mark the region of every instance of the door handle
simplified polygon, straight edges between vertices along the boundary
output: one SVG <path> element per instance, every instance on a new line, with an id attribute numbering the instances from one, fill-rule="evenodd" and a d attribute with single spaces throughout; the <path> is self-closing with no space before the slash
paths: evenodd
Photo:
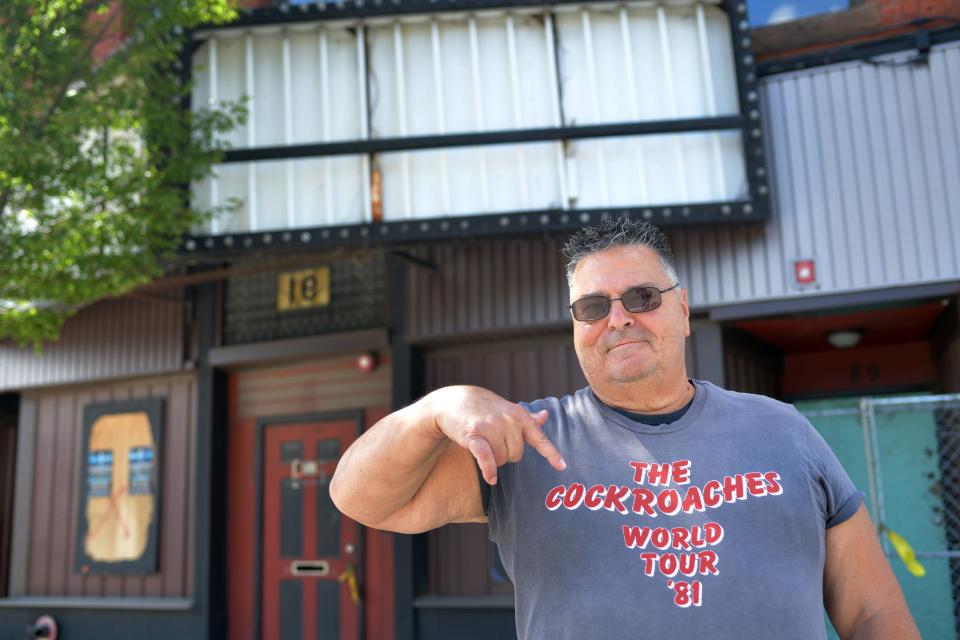
<path id="1" fill-rule="evenodd" d="M 361 600 L 359 591 L 359 587 L 356 572 L 353 565 L 349 564 L 346 569 L 337 579 L 339 583 L 346 583 L 350 592 L 351 599 L 355 605 L 359 605 Z"/>

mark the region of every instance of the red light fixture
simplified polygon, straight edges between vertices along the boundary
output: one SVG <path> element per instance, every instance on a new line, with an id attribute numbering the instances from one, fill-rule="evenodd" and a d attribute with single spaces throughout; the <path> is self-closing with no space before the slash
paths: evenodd
<path id="1" fill-rule="evenodd" d="M 376 369 L 378 365 L 378 357 L 376 353 L 371 352 L 369 353 L 365 353 L 359 356 L 356 363 L 358 370 L 365 373 L 370 373 Z"/>
<path id="2" fill-rule="evenodd" d="M 804 259 L 794 261 L 795 273 L 795 282 L 800 285 L 814 283 L 816 280 L 816 274 L 815 261 L 812 259 Z"/>

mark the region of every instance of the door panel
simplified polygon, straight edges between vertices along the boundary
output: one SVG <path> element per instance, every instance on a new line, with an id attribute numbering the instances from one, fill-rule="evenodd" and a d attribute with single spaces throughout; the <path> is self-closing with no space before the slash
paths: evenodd
<path id="1" fill-rule="evenodd" d="M 355 640 L 359 639 L 362 608 L 359 583 L 362 574 L 361 531 L 359 524 L 339 514 L 329 495 L 329 483 L 340 455 L 357 436 L 358 423 L 350 420 L 275 424 L 264 426 L 263 471 L 262 625 L 261 636 L 264 640 Z"/>

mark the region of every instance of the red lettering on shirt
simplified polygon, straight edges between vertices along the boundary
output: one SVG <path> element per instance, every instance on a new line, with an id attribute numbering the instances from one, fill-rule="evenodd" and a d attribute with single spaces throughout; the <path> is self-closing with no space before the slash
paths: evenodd
<path id="1" fill-rule="evenodd" d="M 609 485 L 603 504 L 603 508 L 609 511 L 617 511 L 623 514 L 629 513 L 628 509 L 624 506 L 623 501 L 628 495 L 630 491 L 628 486 Z"/>
<path id="2" fill-rule="evenodd" d="M 715 508 L 723 504 L 723 496 L 721 492 L 722 484 L 719 480 L 709 480 L 704 486 L 703 492 L 704 496 L 704 502 L 707 507 Z"/>
<path id="3" fill-rule="evenodd" d="M 584 497 L 585 489 L 583 484 L 578 483 L 574 483 L 569 486 L 563 500 L 563 505 L 568 509 L 572 510 L 579 507 Z"/>
<path id="4" fill-rule="evenodd" d="M 734 476 L 725 476 L 723 480 L 723 498 L 725 502 L 732 503 L 746 498 L 746 484 L 742 474 L 737 474 Z"/>
<path id="5" fill-rule="evenodd" d="M 604 485 L 594 485 L 587 489 L 583 502 L 586 507 L 591 510 L 597 510 L 603 506 L 603 500 L 600 496 L 605 489 Z"/>
<path id="6" fill-rule="evenodd" d="M 779 473 L 774 471 L 770 471 L 763 474 L 764 478 L 768 485 L 767 489 L 768 495 L 781 495 L 783 491 L 782 485 L 779 483 L 780 479 Z"/>
<path id="7" fill-rule="evenodd" d="M 545 501 L 545 505 L 548 510 L 553 511 L 557 509 L 562 503 L 562 497 L 565 491 L 565 487 L 563 485 L 559 485 L 552 488 L 547 494 Z"/>
<path id="8" fill-rule="evenodd" d="M 645 488 L 634 488 L 632 492 L 634 496 L 632 509 L 634 513 L 644 513 L 652 517 L 656 517 L 657 513 L 653 506 L 656 500 L 656 497 L 653 492 Z"/>
<path id="9" fill-rule="evenodd" d="M 622 525 L 625 546 L 628 548 L 645 548 L 650 535 L 650 531 L 649 527 L 642 527 Z"/>
<path id="10" fill-rule="evenodd" d="M 703 496 L 700 488 L 696 486 L 690 486 L 687 490 L 681 505 L 681 510 L 688 514 L 694 511 L 702 512 L 705 510 L 704 505 Z"/>
<path id="11" fill-rule="evenodd" d="M 633 482 L 641 484 L 645 483 L 645 475 L 649 463 L 637 461 L 631 461 L 629 464 L 634 470 Z"/>
<path id="12" fill-rule="evenodd" d="M 681 502 L 679 492 L 674 489 L 667 489 L 660 492 L 657 498 L 657 505 L 661 512 L 669 516 L 676 515 L 680 510 Z"/>
<path id="13" fill-rule="evenodd" d="M 714 575 L 720 574 L 716 566 L 718 559 L 716 552 L 709 550 L 706 550 L 698 552 L 699 568 L 699 573 L 703 575 L 711 574 Z"/>

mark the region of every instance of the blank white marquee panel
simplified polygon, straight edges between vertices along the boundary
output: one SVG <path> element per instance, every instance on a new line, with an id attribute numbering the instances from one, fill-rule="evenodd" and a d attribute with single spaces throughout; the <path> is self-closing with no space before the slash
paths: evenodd
<path id="1" fill-rule="evenodd" d="M 357 140 L 736 115 L 739 107 L 728 15 L 712 3 L 648 3 L 567 5 L 552 9 L 446 13 L 215 31 L 203 34 L 193 59 L 194 106 L 247 97 L 248 123 L 226 137 L 235 149 Z M 215 168 L 215 177 L 194 186 L 195 205 L 203 207 L 221 205 L 236 197 L 241 208 L 212 222 L 203 232 L 220 233 L 372 222 L 371 177 L 376 172 L 382 179 L 382 210 L 384 221 L 522 210 L 692 203 L 741 199 L 748 193 L 739 131 L 720 131 L 478 146 L 317 158 L 227 163 Z"/>

